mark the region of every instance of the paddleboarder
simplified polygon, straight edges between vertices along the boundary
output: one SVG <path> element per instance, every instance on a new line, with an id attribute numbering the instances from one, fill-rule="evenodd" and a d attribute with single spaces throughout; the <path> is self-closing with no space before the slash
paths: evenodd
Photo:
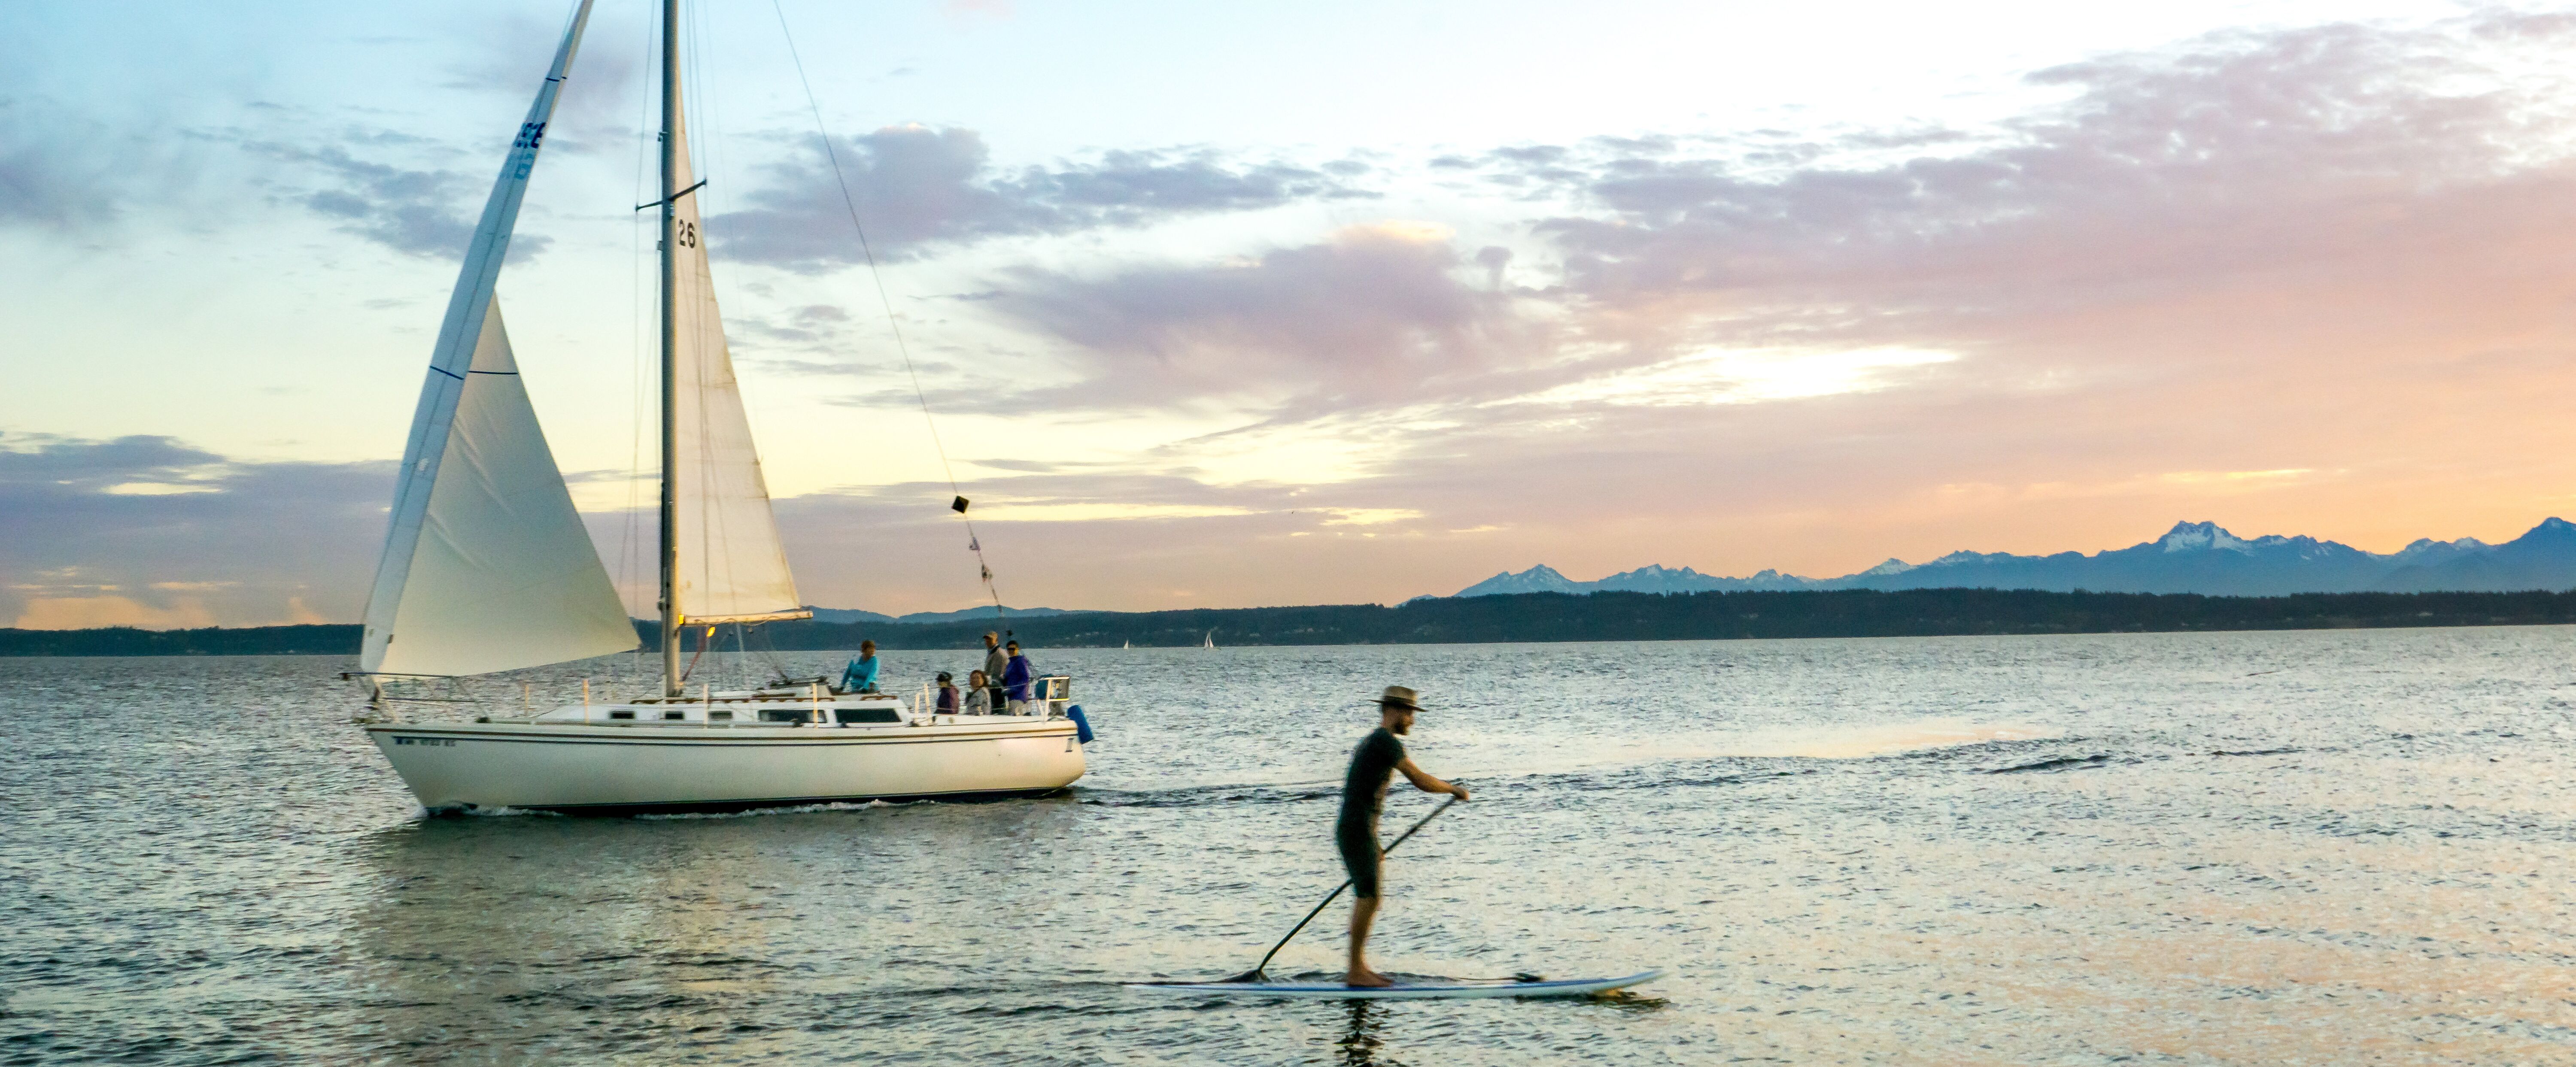
<path id="1" fill-rule="evenodd" d="M 1348 769 L 1336 829 L 1336 843 L 1351 880 L 1354 898 L 1350 929 L 1346 985 L 1380 988 L 1394 983 L 1366 966 L 1364 950 L 1380 900 L 1380 870 L 1383 851 L 1378 842 L 1377 822 L 1393 772 L 1401 771 L 1415 787 L 1425 792 L 1445 793 L 1465 802 L 1469 795 L 1467 789 L 1429 775 L 1411 761 L 1398 737 L 1408 734 L 1420 707 L 1414 689 L 1389 685 L 1379 699 L 1380 725 L 1358 745 Z"/>

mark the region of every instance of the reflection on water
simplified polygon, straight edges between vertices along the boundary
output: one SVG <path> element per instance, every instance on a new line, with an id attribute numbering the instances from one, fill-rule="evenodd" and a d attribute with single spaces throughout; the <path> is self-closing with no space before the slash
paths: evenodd
<path id="1" fill-rule="evenodd" d="M 1356 1000 L 1348 1002 L 1349 1021 L 1346 1035 L 1337 1042 L 1341 1055 L 1339 1061 L 1347 1067 L 1396 1067 L 1401 1061 L 1379 1057 L 1383 1043 L 1377 1032 L 1381 1028 L 1376 1016 L 1382 1010 L 1379 1002 Z"/>
<path id="2" fill-rule="evenodd" d="M 11 817 L 0 843 L 0 1054 L 10 1061 L 287 1059 L 332 1061 L 1049 1063 L 2006 1062 L 2563 1062 L 2576 1057 L 2576 915 L 2574 632 L 2521 629 L 2057 638 L 1041 653 L 1041 666 L 1071 670 L 1103 737 L 1072 796 L 1001 804 L 842 805 L 722 817 L 425 819 L 347 719 L 354 702 L 316 659 L 8 660 L 0 783 Z M 1369 716 L 1360 699 L 1393 682 L 1432 696 L 1410 747 L 1426 769 L 1475 783 L 1477 794 L 1390 856 L 1376 957 L 1390 971 L 1444 975 L 1673 973 L 1635 996 L 1591 1001 L 1243 1002 L 1138 996 L 1121 982 L 1228 975 L 1246 965 L 1342 877 L 1328 842 L 1335 779 Z M 1280 976 L 1337 974 L 1339 905 L 1272 964 Z M 897 679 L 955 667 L 971 654 L 889 653 Z M 1417 819 L 1433 801 L 1399 789 L 1389 821 Z M 531 674 L 531 684 L 578 692 L 575 668 Z"/>
<path id="3" fill-rule="evenodd" d="M 617 820 L 542 817 L 420 820 L 372 833 L 364 856 L 384 890 L 354 920 L 369 987 L 408 1009 L 381 1038 L 396 1050 L 465 1044 L 497 1050 L 660 1047 L 663 1042 L 741 1052 L 780 1026 L 740 1022 L 745 1010 L 798 1017 L 797 1033 L 831 1032 L 918 1010 L 904 998 L 972 993 L 979 957 L 1011 951 L 982 928 L 1043 928 L 1059 902 L 1004 887 L 1029 886 L 1031 845 L 1063 835 L 1078 805 L 1059 800 L 987 805 L 849 805 L 747 816 Z M 473 1036 L 460 1037 L 456 1021 L 474 1019 Z M 888 1006 L 888 984 L 905 986 Z"/>

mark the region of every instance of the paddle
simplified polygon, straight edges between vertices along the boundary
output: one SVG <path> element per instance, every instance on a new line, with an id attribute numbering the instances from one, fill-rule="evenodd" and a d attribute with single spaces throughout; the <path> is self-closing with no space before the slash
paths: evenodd
<path id="1" fill-rule="evenodd" d="M 1347 879 L 1312 910 L 1249 971 L 1223 980 L 1223 984 L 1245 984 L 1266 981 L 1264 970 L 1273 957 L 1344 891 L 1350 888 L 1352 882 Z M 1420 830 L 1438 815 L 1460 801 L 1453 796 L 1383 848 L 1381 854 L 1387 853 Z"/>

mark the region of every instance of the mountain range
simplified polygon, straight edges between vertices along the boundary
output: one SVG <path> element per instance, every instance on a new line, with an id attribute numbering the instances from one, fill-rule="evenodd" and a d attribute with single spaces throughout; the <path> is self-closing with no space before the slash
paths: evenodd
<path id="1" fill-rule="evenodd" d="M 865 622 L 915 624 L 986 620 L 1006 622 L 1008 618 L 998 617 L 995 608 L 990 604 L 947 612 L 917 612 L 898 616 L 857 609 L 844 609 L 809 607 L 816 622 L 840 624 Z M 1006 608 L 1008 617 L 1035 617 L 1077 613 L 1073 610 L 1049 608 Z"/>
<path id="2" fill-rule="evenodd" d="M 1539 592 L 1586 593 L 1601 591 L 1681 593 L 1702 591 L 1969 588 L 2266 596 L 2324 592 L 2497 592 L 2576 589 L 2576 525 L 2552 516 L 2512 541 L 2491 545 L 2469 537 L 2446 542 L 2422 538 L 2393 553 L 2379 554 L 2305 536 L 2241 538 L 2211 522 L 2180 522 L 2158 539 L 2089 555 L 2071 551 L 2046 556 L 1959 551 L 1919 565 L 1895 559 L 1853 574 L 1823 580 L 1765 570 L 1748 577 L 1722 577 L 1653 565 L 1586 582 L 1573 581 L 1547 565 L 1496 575 L 1453 594 L 1460 597 Z"/>

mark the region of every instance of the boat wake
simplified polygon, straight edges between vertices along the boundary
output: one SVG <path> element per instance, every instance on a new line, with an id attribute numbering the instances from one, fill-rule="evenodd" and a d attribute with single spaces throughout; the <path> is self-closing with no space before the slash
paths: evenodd
<path id="1" fill-rule="evenodd" d="M 455 808 L 421 809 L 423 818 L 511 818 L 530 817 L 563 818 L 562 813 L 538 809 L 524 809 L 504 805 L 490 808 L 459 807 Z"/>
<path id="2" fill-rule="evenodd" d="M 907 803 L 928 803 L 928 801 L 893 802 L 882 800 L 835 802 L 753 808 L 736 811 L 710 812 L 670 812 L 638 814 L 632 817 L 639 820 L 719 820 L 749 818 L 783 815 L 858 811 L 895 806 Z"/>

